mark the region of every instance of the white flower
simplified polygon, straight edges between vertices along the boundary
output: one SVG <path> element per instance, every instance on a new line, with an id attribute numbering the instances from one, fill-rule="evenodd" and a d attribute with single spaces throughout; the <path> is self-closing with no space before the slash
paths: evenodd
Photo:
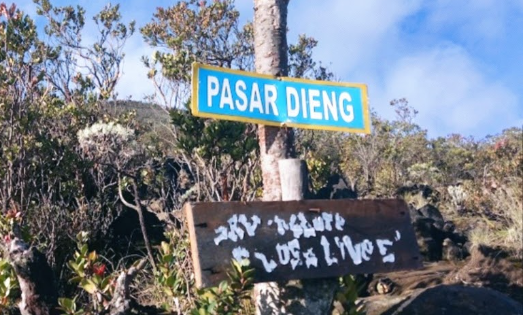
<path id="1" fill-rule="evenodd" d="M 129 157 L 135 154 L 134 148 L 136 145 L 134 130 L 113 122 L 107 123 L 98 122 L 82 130 L 78 131 L 77 136 L 80 147 L 85 153 L 89 153 L 99 157 L 112 153 L 116 153 L 124 157 Z"/>

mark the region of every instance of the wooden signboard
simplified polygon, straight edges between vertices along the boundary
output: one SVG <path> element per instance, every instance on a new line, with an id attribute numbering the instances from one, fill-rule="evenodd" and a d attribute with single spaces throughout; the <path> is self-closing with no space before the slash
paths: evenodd
<path id="1" fill-rule="evenodd" d="M 316 200 L 261 202 L 230 202 L 188 203 L 184 207 L 190 234 L 192 255 L 197 287 L 212 286 L 227 278 L 226 274 L 231 265 L 232 258 L 241 261 L 248 258 L 251 267 L 255 268 L 255 281 L 260 282 L 298 279 L 332 277 L 348 274 L 377 273 L 419 268 L 422 262 L 413 229 L 410 222 L 408 207 L 404 201 L 395 199 L 385 200 Z"/>

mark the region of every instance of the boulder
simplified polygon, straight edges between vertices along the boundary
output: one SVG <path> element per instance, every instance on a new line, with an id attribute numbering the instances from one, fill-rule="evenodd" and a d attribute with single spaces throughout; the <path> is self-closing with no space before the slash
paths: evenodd
<path id="1" fill-rule="evenodd" d="M 442 229 L 445 222 L 443 217 L 439 209 L 432 205 L 428 204 L 426 204 L 418 210 L 423 217 L 431 219 L 435 222 L 433 223 L 436 224 Z"/>
<path id="2" fill-rule="evenodd" d="M 499 292 L 485 288 L 467 287 L 455 285 L 442 285 L 420 291 L 413 295 L 407 300 L 399 305 L 394 306 L 382 315 L 486 315 L 498 314 L 509 315 L 523 315 L 523 305 L 518 302 Z"/>
<path id="3" fill-rule="evenodd" d="M 453 240 L 449 238 L 445 238 L 443 242 L 442 249 L 442 259 L 453 262 L 456 262 L 461 260 L 464 258 L 466 250 L 456 244 Z"/>
<path id="4" fill-rule="evenodd" d="M 320 189 L 312 199 L 353 199 L 357 198 L 357 194 L 354 190 L 350 189 L 345 178 L 338 174 L 335 174 L 330 176 L 328 180 L 326 185 Z"/>
<path id="5" fill-rule="evenodd" d="M 421 217 L 413 221 L 413 226 L 420 251 L 427 261 L 437 261 L 442 259 L 442 253 L 443 241 L 445 237 L 444 233 L 434 225 L 434 220 L 429 218 Z"/>
<path id="6" fill-rule="evenodd" d="M 521 261 L 514 261 L 509 254 L 500 249 L 480 245 L 472 248 L 470 259 L 458 270 L 445 276 L 445 283 L 450 284 L 457 284 L 466 283 L 470 285 L 481 287 L 487 287 L 506 294 L 522 304 L 523 302 L 523 270 L 521 267 Z"/>
<path id="7" fill-rule="evenodd" d="M 411 220 L 416 236 L 419 248 L 426 261 L 437 261 L 444 259 L 454 261 L 461 260 L 468 256 L 468 250 L 463 246 L 467 240 L 465 235 L 457 231 L 453 222 L 449 221 L 445 221 L 439 210 L 434 206 L 428 204 L 419 209 L 415 209 L 411 206 L 410 210 Z"/>

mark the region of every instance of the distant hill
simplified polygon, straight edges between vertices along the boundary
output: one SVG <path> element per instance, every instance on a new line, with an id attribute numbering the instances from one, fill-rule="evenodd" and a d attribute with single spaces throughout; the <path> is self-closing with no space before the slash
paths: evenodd
<path id="1" fill-rule="evenodd" d="M 109 114 L 116 115 L 122 114 L 124 112 L 133 110 L 136 111 L 137 119 L 140 123 L 153 127 L 164 126 L 171 123 L 171 121 L 168 110 L 167 110 L 156 104 L 130 100 L 118 100 L 115 102 L 109 102 L 106 108 Z"/>

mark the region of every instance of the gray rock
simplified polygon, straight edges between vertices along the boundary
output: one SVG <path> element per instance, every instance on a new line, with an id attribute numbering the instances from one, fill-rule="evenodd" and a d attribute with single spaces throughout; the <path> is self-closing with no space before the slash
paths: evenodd
<path id="1" fill-rule="evenodd" d="M 440 211 L 435 207 L 429 204 L 426 205 L 419 209 L 419 212 L 425 217 L 434 220 L 435 224 L 436 224 L 442 228 L 445 222 L 443 217 Z"/>
<path id="2" fill-rule="evenodd" d="M 394 307 L 383 313 L 383 315 L 490 315 L 494 314 L 513 315 L 523 315 L 523 305 L 503 294 L 499 292 L 485 288 L 467 287 L 452 285 L 442 285 L 424 290 L 419 293 L 414 295 L 398 307 Z"/>
<path id="3" fill-rule="evenodd" d="M 462 260 L 464 257 L 464 253 L 462 249 L 457 245 L 449 238 L 446 238 L 443 242 L 442 254 L 442 258 L 447 261 L 456 262 Z"/>

